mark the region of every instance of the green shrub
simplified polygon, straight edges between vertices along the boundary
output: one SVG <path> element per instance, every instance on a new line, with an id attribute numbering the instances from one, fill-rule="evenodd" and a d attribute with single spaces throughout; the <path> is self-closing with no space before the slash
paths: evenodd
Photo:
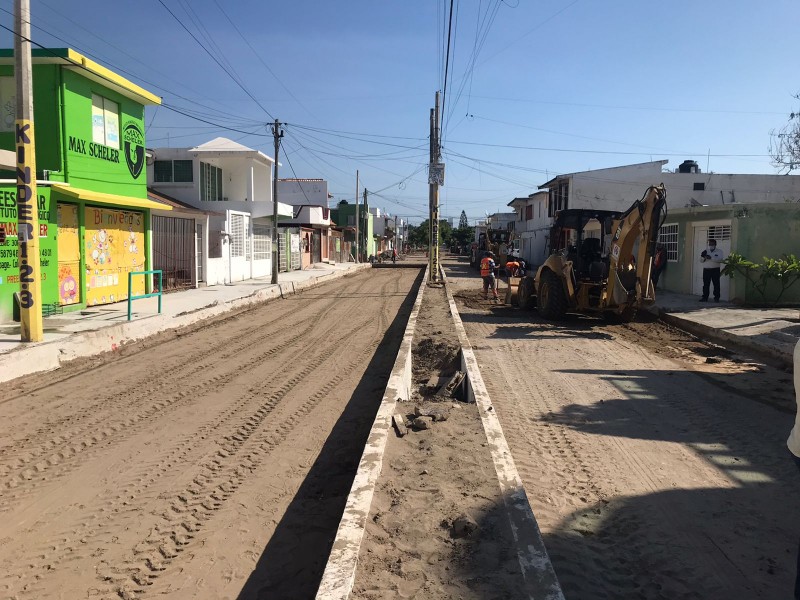
<path id="1" fill-rule="evenodd" d="M 732 253 L 723 261 L 725 265 L 721 273 L 730 277 L 742 276 L 749 281 L 764 302 L 777 305 L 786 291 L 800 279 L 800 262 L 795 254 L 784 254 L 778 259 L 765 257 L 761 264 L 755 263 L 736 253 Z M 772 302 L 767 299 L 767 289 L 772 282 L 776 282 L 780 290 Z"/>

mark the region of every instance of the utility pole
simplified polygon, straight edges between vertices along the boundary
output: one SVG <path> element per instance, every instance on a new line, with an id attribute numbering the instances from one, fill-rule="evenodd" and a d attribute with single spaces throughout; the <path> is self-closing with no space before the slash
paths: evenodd
<path id="1" fill-rule="evenodd" d="M 16 199 L 18 244 L 18 259 L 20 287 L 19 297 L 20 311 L 20 333 L 22 342 L 37 342 L 43 340 L 43 320 L 42 316 L 38 210 L 36 176 L 32 78 L 32 66 L 30 32 L 30 9 L 29 0 L 15 0 L 15 21 L 16 33 L 14 47 L 16 90 L 16 109 L 15 138 L 17 169 L 17 195 Z"/>
<path id="2" fill-rule="evenodd" d="M 355 197 L 356 201 L 355 220 L 356 224 L 355 247 L 355 258 L 356 264 L 360 262 L 359 244 L 360 240 L 359 232 L 360 228 L 359 200 L 359 172 L 357 169 L 356 176 L 356 192 Z"/>
<path id="3" fill-rule="evenodd" d="M 274 155 L 273 178 L 273 217 L 272 240 L 272 265 L 271 284 L 278 284 L 279 258 L 280 254 L 278 230 L 278 165 L 280 141 L 284 134 L 283 130 L 279 129 L 281 125 L 278 119 L 275 119 L 272 129 L 274 140 Z"/>
<path id="4" fill-rule="evenodd" d="M 366 228 L 368 221 L 369 217 L 368 215 L 369 211 L 368 206 L 368 192 L 365 187 L 363 194 L 363 202 L 364 214 L 365 226 L 361 232 L 362 237 L 364 238 L 364 242 L 362 246 L 364 249 L 366 255 L 367 237 L 366 239 L 367 233 Z"/>
<path id="5" fill-rule="evenodd" d="M 435 97 L 435 108 L 430 111 L 430 154 L 429 177 L 429 259 L 429 282 L 439 282 L 439 186 L 443 184 L 443 165 L 441 161 L 440 136 L 440 94 L 437 90 Z"/>
<path id="6" fill-rule="evenodd" d="M 395 251 L 397 251 L 398 240 L 399 240 L 397 225 L 398 225 L 397 220 L 397 215 L 395 215 L 394 222 L 394 244 L 393 246 Z"/>

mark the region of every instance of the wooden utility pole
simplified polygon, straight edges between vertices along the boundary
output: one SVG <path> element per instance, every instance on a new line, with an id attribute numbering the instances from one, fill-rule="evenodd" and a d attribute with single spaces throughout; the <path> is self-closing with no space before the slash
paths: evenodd
<path id="1" fill-rule="evenodd" d="M 276 118 L 272 128 L 274 140 L 273 190 L 273 217 L 272 240 L 272 265 L 271 284 L 278 284 L 279 258 L 280 254 L 278 228 L 278 166 L 280 140 L 285 133 L 280 129 L 280 122 Z"/>
<path id="2" fill-rule="evenodd" d="M 16 107 L 15 140 L 17 164 L 17 195 L 16 199 L 17 217 L 18 251 L 17 257 L 19 269 L 20 290 L 19 294 L 21 342 L 37 342 L 43 340 L 43 325 L 39 241 L 38 200 L 36 181 L 35 145 L 32 83 L 32 66 L 30 32 L 30 11 L 29 0 L 15 0 L 15 21 L 16 33 L 14 46 L 16 89 Z"/>
<path id="3" fill-rule="evenodd" d="M 356 201 L 355 220 L 356 231 L 355 234 L 355 258 L 356 264 L 360 262 L 359 244 L 360 240 L 359 234 L 360 226 L 359 203 L 359 172 L 357 169 L 356 176 L 356 192 L 355 197 Z"/>

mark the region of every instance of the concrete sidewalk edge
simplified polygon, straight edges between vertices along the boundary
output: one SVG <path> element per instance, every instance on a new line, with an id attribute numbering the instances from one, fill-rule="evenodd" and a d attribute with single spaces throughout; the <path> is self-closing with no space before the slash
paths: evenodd
<path id="1" fill-rule="evenodd" d="M 745 336 L 738 335 L 688 319 L 682 318 L 676 314 L 667 312 L 662 309 L 657 309 L 657 315 L 659 319 L 666 323 L 702 339 L 711 341 L 724 346 L 729 346 L 742 352 L 752 354 L 759 358 L 766 359 L 771 362 L 775 362 L 784 368 L 793 366 L 793 357 L 791 351 L 784 352 L 779 349 L 761 344 Z"/>
<path id="2" fill-rule="evenodd" d="M 392 430 L 392 418 L 397 402 L 409 401 L 412 390 L 412 345 L 427 279 L 427 267 L 419 285 L 416 298 L 403 334 L 403 338 L 380 405 L 372 426 L 354 478 L 321 581 L 316 596 L 316 600 L 347 600 L 353 588 L 358 565 L 358 558 L 376 485 L 382 470 L 383 458 L 388 437 Z"/>
<path id="3" fill-rule="evenodd" d="M 512 534 L 516 544 L 517 555 L 524 583 L 527 598 L 539 600 L 564 600 L 564 595 L 548 553 L 537 521 L 489 394 L 482 377 L 476 356 L 462 321 L 443 267 L 441 272 L 452 318 L 459 338 L 462 368 L 466 373 L 467 390 L 470 400 L 477 404 L 491 454 Z"/>
<path id="4" fill-rule="evenodd" d="M 303 281 L 282 283 L 255 291 L 251 294 L 222 303 L 214 303 L 202 308 L 173 316 L 161 314 L 146 318 L 117 324 L 71 335 L 67 338 L 42 342 L 0 354 L 0 383 L 36 373 L 58 369 L 64 363 L 79 358 L 89 357 L 116 350 L 125 344 L 135 342 L 165 331 L 183 328 L 203 320 L 219 316 L 237 309 L 259 304 L 279 297 L 283 298 L 319 284 L 370 268 L 368 263 L 354 265 L 349 269 L 311 277 Z"/>

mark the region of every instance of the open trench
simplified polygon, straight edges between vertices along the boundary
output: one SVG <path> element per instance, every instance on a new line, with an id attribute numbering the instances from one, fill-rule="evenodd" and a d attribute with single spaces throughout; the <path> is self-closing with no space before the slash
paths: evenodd
<path id="1" fill-rule="evenodd" d="M 440 388 L 460 367 L 460 347 L 444 288 L 430 286 L 425 290 L 415 332 L 412 353 L 413 395 L 409 402 L 398 403 L 396 411 L 405 417 L 410 429 L 402 438 L 392 431 L 386 444 L 382 470 L 375 491 L 359 558 L 358 568 L 351 598 L 359 600 L 375 600 L 392 597 L 405 598 L 459 598 L 466 600 L 525 597 L 515 548 L 486 437 L 477 406 L 452 397 Z M 413 420 L 419 412 L 439 414 L 447 420 L 427 419 L 424 428 L 416 427 Z"/>

